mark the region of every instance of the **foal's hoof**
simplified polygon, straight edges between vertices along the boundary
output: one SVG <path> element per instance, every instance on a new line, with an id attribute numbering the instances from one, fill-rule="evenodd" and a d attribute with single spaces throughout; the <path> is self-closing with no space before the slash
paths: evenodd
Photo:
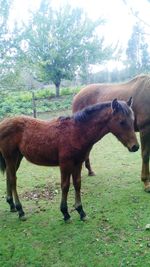
<path id="1" fill-rule="evenodd" d="M 95 176 L 96 174 L 92 171 L 91 170 L 88 174 L 88 176 Z"/>
<path id="2" fill-rule="evenodd" d="M 150 193 L 150 186 L 146 186 L 148 187 L 145 187 L 144 191 L 148 193 Z"/>
<path id="3" fill-rule="evenodd" d="M 26 216 L 23 216 L 19 217 L 20 221 L 26 221 L 27 220 Z"/>

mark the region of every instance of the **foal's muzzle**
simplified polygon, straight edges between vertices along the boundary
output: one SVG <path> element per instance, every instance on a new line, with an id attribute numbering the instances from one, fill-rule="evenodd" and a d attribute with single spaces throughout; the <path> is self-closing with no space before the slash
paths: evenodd
<path id="1" fill-rule="evenodd" d="M 134 145 L 130 148 L 129 149 L 130 152 L 135 152 L 139 149 L 139 145 Z"/>

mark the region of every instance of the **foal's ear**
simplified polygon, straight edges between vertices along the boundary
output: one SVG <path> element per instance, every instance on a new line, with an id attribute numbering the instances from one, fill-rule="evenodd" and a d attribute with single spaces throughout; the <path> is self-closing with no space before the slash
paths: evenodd
<path id="1" fill-rule="evenodd" d="M 116 98 L 112 101 L 111 105 L 113 112 L 113 113 L 118 111 L 119 109 L 119 104 L 117 98 Z"/>
<path id="2" fill-rule="evenodd" d="M 127 105 L 130 107 L 132 107 L 133 101 L 133 97 L 130 97 L 128 101 L 127 100 Z"/>

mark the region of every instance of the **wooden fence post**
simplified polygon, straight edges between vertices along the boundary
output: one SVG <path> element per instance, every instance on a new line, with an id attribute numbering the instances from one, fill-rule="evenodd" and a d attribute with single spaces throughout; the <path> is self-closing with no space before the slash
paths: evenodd
<path id="1" fill-rule="evenodd" d="M 32 93 L 32 101 L 33 113 L 33 117 L 36 118 L 37 116 L 36 108 L 35 95 L 33 90 Z"/>

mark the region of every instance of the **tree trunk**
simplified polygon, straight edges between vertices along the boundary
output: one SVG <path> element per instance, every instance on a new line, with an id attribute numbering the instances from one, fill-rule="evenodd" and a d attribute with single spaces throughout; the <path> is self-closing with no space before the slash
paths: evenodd
<path id="1" fill-rule="evenodd" d="M 60 82 L 56 83 L 55 82 L 56 92 L 56 97 L 59 97 L 60 95 Z"/>

